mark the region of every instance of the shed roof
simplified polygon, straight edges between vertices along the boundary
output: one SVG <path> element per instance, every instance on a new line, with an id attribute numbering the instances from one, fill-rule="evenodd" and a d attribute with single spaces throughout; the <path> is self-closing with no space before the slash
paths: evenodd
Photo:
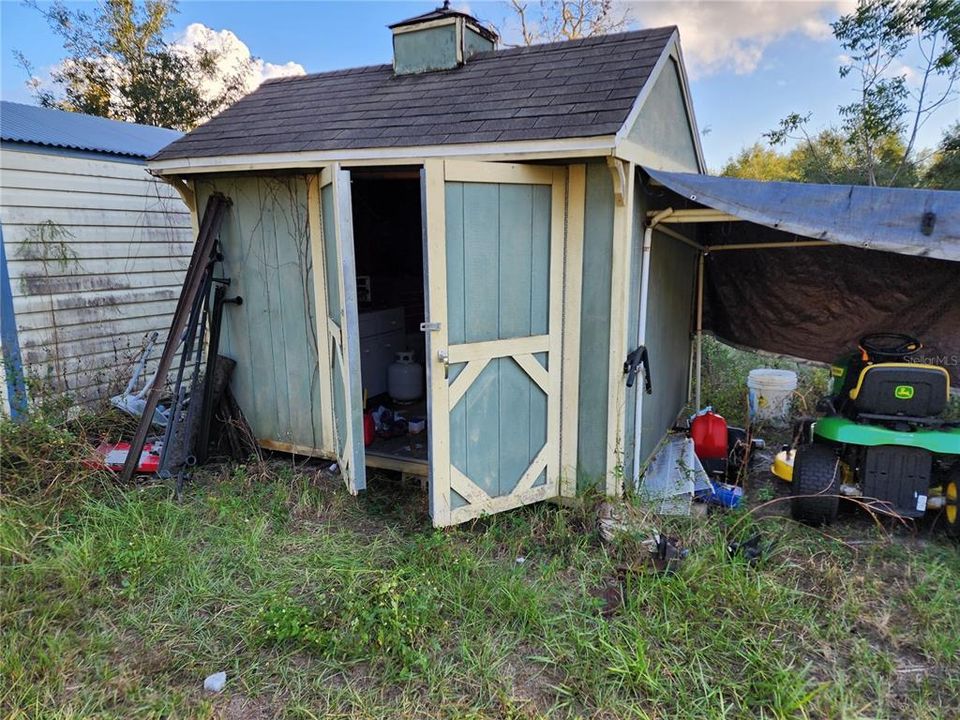
<path id="1" fill-rule="evenodd" d="M 270 80 L 201 127 L 160 151 L 154 160 L 272 153 L 538 140 L 612 135 L 621 128 L 643 87 L 677 29 L 671 26 L 547 44 L 479 53 L 458 69 L 397 76 L 388 64 Z"/>
<path id="2" fill-rule="evenodd" d="M 143 158 L 148 158 L 166 145 L 181 137 L 183 133 L 174 130 L 113 120 L 89 115 L 33 106 L 0 100 L 0 133 L 3 141 L 17 142 Z"/>

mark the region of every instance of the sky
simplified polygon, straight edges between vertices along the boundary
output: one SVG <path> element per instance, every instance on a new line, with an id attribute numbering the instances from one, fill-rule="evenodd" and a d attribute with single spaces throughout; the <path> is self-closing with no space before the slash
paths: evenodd
<path id="1" fill-rule="evenodd" d="M 632 28 L 678 24 L 695 112 L 708 166 L 715 171 L 740 150 L 756 142 L 790 112 L 812 113 L 811 124 L 815 130 L 837 122 L 836 106 L 854 99 L 854 79 L 838 77 L 842 51 L 830 31 L 829 23 L 854 6 L 853 0 L 747 0 L 729 1 L 658 0 L 618 3 L 629 12 Z M 433 9 L 440 2 L 388 2 L 181 0 L 169 41 L 218 43 L 232 54 L 257 57 L 258 78 L 391 62 L 390 23 Z M 64 55 L 63 47 L 38 12 L 16 0 L 0 0 L 0 98 L 20 102 L 35 102 L 25 85 L 26 73 L 16 62 L 14 52 L 19 50 L 31 61 L 38 76 L 45 79 Z M 518 32 L 508 2 L 455 1 L 451 4 L 497 26 L 508 40 Z M 944 129 L 960 117 L 956 102 L 932 118 L 920 131 L 918 147 L 935 147 Z M 909 85 L 916 86 L 915 51 L 894 71 L 907 73 Z M 91 4 L 71 2 L 67 6 L 76 7 Z"/>

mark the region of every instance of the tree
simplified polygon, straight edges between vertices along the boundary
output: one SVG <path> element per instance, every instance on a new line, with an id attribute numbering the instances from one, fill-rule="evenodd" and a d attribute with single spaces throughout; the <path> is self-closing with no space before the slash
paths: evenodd
<path id="1" fill-rule="evenodd" d="M 724 176 L 767 181 L 797 181 L 802 180 L 798 169 L 792 159 L 792 154 L 782 154 L 758 143 L 741 151 L 738 155 L 727 162 L 720 174 Z"/>
<path id="2" fill-rule="evenodd" d="M 858 78 L 858 93 L 854 101 L 839 107 L 840 125 L 837 132 L 848 147 L 840 156 L 848 163 L 847 168 L 867 184 L 905 185 L 904 178 L 916 164 L 915 147 L 919 129 L 933 114 L 956 99 L 955 85 L 960 75 L 960 4 L 953 0 L 860 0 L 856 10 L 832 23 L 833 33 L 845 51 L 847 60 L 839 69 L 840 76 Z M 778 128 L 765 135 L 774 146 L 790 139 L 800 140 L 814 154 L 819 151 L 807 127 L 811 116 L 793 113 L 782 120 Z M 914 41 L 922 59 L 917 90 L 908 88 L 906 70 L 895 71 L 896 64 L 902 61 L 905 51 Z"/>
<path id="3" fill-rule="evenodd" d="M 854 155 L 855 149 L 846 141 L 842 131 L 826 130 L 808 138 L 784 154 L 758 144 L 744 150 L 724 166 L 720 174 L 732 177 L 772 181 L 793 181 L 828 184 L 863 184 L 863 178 L 858 160 Z M 915 186 L 920 181 L 920 172 L 915 163 L 910 162 L 901 169 L 904 141 L 896 135 L 889 135 L 877 141 L 875 173 L 878 183 L 886 185 Z"/>
<path id="4" fill-rule="evenodd" d="M 523 0 L 511 0 L 511 7 L 520 26 L 520 45 L 530 45 L 538 43 L 577 39 L 621 31 L 627 28 L 630 22 L 629 10 L 613 0 L 539 0 L 532 10 L 531 3 Z"/>
<path id="5" fill-rule="evenodd" d="M 28 81 L 40 105 L 115 119 L 184 130 L 188 130 L 232 103 L 245 92 L 248 77 L 253 71 L 251 60 L 240 60 L 229 66 L 215 50 L 197 45 L 186 47 L 170 44 L 163 37 L 172 24 L 172 17 L 177 11 L 176 0 L 100 0 L 92 11 L 68 9 L 60 0 L 45 8 L 30 0 L 29 4 L 44 16 L 52 30 L 61 38 L 67 56 L 51 74 L 55 90 L 43 88 L 33 75 L 29 60 L 21 53 L 17 53 L 20 63 L 32 78 Z"/>
<path id="6" fill-rule="evenodd" d="M 932 161 L 923 178 L 923 185 L 932 188 L 941 189 L 960 190 L 960 122 L 957 122 L 945 131 L 940 143 L 933 157 Z"/>

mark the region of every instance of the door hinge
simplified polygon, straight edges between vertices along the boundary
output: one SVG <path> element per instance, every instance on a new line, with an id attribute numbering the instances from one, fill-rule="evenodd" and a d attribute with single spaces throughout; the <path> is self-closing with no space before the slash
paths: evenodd
<path id="1" fill-rule="evenodd" d="M 441 326 L 440 322 L 422 322 L 419 327 L 421 332 L 436 332 L 440 330 Z"/>

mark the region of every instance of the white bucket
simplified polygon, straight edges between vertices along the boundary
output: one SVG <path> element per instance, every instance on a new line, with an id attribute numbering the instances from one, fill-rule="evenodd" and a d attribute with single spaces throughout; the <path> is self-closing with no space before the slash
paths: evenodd
<path id="1" fill-rule="evenodd" d="M 750 417 L 755 420 L 786 420 L 789 414 L 792 396 L 797 386 L 797 375 L 794 371 L 765 368 L 759 368 L 749 372 L 747 382 Z"/>

